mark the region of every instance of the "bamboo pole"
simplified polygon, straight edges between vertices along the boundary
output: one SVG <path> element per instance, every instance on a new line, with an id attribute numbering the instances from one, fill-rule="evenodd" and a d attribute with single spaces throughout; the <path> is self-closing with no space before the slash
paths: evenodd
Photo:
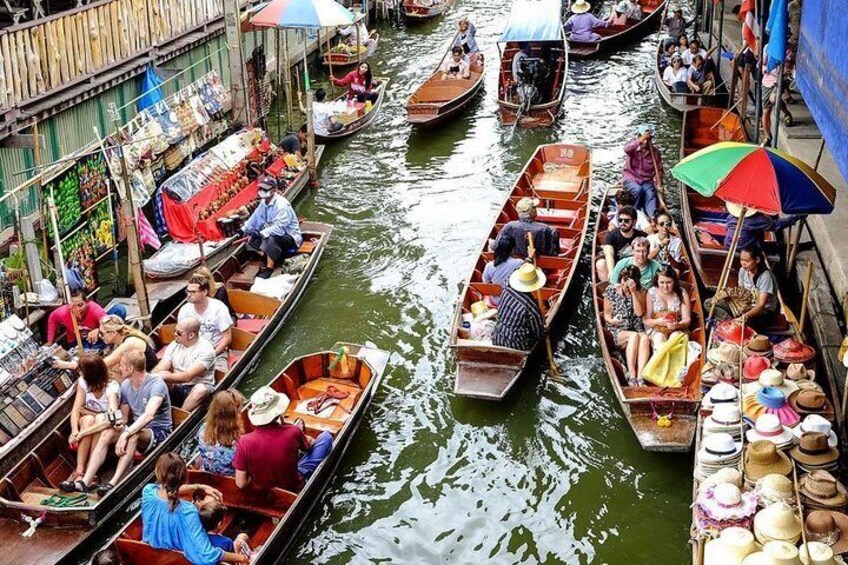
<path id="1" fill-rule="evenodd" d="M 747 210 L 747 208 L 743 207 L 733 236 L 730 249 L 728 251 L 727 257 L 724 265 L 722 271 L 716 291 L 716 295 L 725 287 L 729 273 L 735 254 L 742 227 Z M 713 299 L 708 316 L 708 320 L 712 319 L 717 301 Z"/>
<path id="2" fill-rule="evenodd" d="M 307 129 L 307 162 L 311 183 L 317 182 L 316 158 L 315 151 L 314 119 L 313 114 L 313 107 L 314 93 L 311 89 L 306 92 L 307 100 L 307 113 L 306 117 Z"/>
<path id="3" fill-rule="evenodd" d="M 806 215 L 801 221 L 793 234 L 793 237 L 790 245 L 788 249 L 789 254 L 787 260 L 786 272 L 790 273 L 794 265 L 797 254 L 801 236 L 806 222 Z"/>
<path id="4" fill-rule="evenodd" d="M 545 331 L 544 339 L 550 368 L 551 372 L 555 378 L 559 378 L 559 372 L 556 365 L 551 344 L 549 332 Z M 527 233 L 528 243 L 528 253 L 532 258 L 532 263 L 535 269 L 536 267 L 535 248 L 533 234 L 530 232 Z M 543 327 L 544 325 L 544 304 L 540 290 L 534 293 L 540 310 L 540 314 L 543 318 Z"/>
<path id="5" fill-rule="evenodd" d="M 808 303 L 811 284 L 811 279 L 814 266 L 812 261 L 810 261 L 807 266 L 807 270 L 805 276 L 803 291 L 798 333 L 802 336 L 808 307 Z"/>
<path id="6" fill-rule="evenodd" d="M 65 296 L 65 300 L 70 310 L 70 316 L 72 323 L 74 333 L 77 343 L 78 352 L 83 353 L 83 344 L 78 322 L 71 308 L 71 291 L 64 272 L 65 262 L 61 247 L 61 243 L 58 226 L 58 214 L 52 193 L 48 198 L 48 208 L 54 239 L 55 251 L 57 258 L 57 278 L 61 283 Z"/>
<path id="7" fill-rule="evenodd" d="M 289 60 L 288 37 L 288 30 L 283 29 L 283 67 L 284 71 L 287 111 L 287 124 L 290 128 L 292 121 L 293 107 L 292 96 L 291 69 Z"/>

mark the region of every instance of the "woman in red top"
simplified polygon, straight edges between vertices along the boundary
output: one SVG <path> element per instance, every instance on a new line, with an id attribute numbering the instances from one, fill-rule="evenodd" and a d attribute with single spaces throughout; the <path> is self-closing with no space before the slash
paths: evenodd
<path id="1" fill-rule="evenodd" d="M 334 85 L 340 87 L 348 86 L 348 99 L 355 99 L 359 102 L 363 102 L 369 99 L 373 104 L 377 101 L 379 94 L 373 89 L 378 85 L 373 80 L 369 63 L 363 61 L 357 69 L 348 73 L 341 80 L 331 76 L 331 79 Z"/>

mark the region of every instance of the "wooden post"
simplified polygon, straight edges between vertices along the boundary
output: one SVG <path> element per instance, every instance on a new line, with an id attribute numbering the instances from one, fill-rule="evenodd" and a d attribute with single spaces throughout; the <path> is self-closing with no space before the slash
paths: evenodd
<path id="1" fill-rule="evenodd" d="M 786 272 L 790 273 L 794 265 L 800 240 L 806 221 L 806 216 L 801 219 L 801 220 L 793 235 L 793 237 L 789 249 L 789 254 L 787 259 Z"/>
<path id="2" fill-rule="evenodd" d="M 288 31 L 287 29 L 283 29 L 283 63 L 282 61 L 284 74 L 287 111 L 287 123 L 288 127 L 291 127 L 293 110 L 292 93 L 291 76 L 291 70 L 289 58 L 289 54 L 287 37 Z"/>
<path id="3" fill-rule="evenodd" d="M 250 125 L 250 118 L 247 106 L 247 96 L 246 75 L 244 71 L 244 60 L 243 56 L 240 26 L 240 17 L 238 0 L 224 0 L 224 13 L 226 37 L 232 91 L 232 105 L 233 121 L 235 125 Z"/>
<path id="4" fill-rule="evenodd" d="M 34 163 L 36 167 L 41 167 L 43 163 L 41 152 L 38 122 L 36 121 L 32 127 L 32 131 L 34 139 L 34 145 L 33 149 L 34 157 Z M 42 229 L 42 242 L 45 253 L 49 250 L 47 229 Z M 42 175 L 38 173 L 37 178 L 37 185 L 40 197 L 44 200 L 43 190 L 43 186 L 41 181 Z"/>
<path id="5" fill-rule="evenodd" d="M 310 179 L 313 183 L 317 181 L 314 128 L 313 109 L 314 92 L 311 89 L 307 91 L 306 121 L 307 125 L 307 162 Z"/>
<path id="6" fill-rule="evenodd" d="M 807 271 L 805 275 L 804 285 L 803 289 L 801 310 L 799 324 L 798 334 L 803 336 L 803 332 L 807 310 L 811 283 L 811 279 L 813 272 L 813 262 L 809 261 L 807 267 Z"/>
<path id="7" fill-rule="evenodd" d="M 65 266 L 65 262 L 61 246 L 61 241 L 58 226 L 58 215 L 52 193 L 47 199 L 48 211 L 54 238 L 54 250 L 56 255 L 57 267 L 57 279 L 63 289 L 67 306 L 71 309 L 71 291 L 64 272 Z M 70 316 L 77 344 L 78 352 L 83 353 L 83 344 L 78 322 L 72 310 Z"/>
<path id="8" fill-rule="evenodd" d="M 354 20 L 354 24 L 356 36 L 357 60 L 357 64 L 360 65 L 362 61 L 361 42 L 361 38 L 360 36 L 358 22 L 355 15 Z M 366 37 L 366 42 L 368 39 Z"/>

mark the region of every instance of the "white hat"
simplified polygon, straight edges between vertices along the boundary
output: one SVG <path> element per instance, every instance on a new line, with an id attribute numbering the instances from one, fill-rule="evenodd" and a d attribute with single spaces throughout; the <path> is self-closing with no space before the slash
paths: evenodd
<path id="1" fill-rule="evenodd" d="M 572 4 L 570 8 L 572 12 L 576 14 L 580 14 L 588 12 L 591 8 L 591 4 L 585 0 L 578 0 Z"/>
<path id="2" fill-rule="evenodd" d="M 731 202 L 726 202 L 726 208 L 731 215 L 737 218 L 739 217 L 741 213 L 743 208 L 739 205 Z M 747 206 L 745 216 L 747 218 L 753 215 L 758 212 L 753 208 Z"/>
<path id="3" fill-rule="evenodd" d="M 702 401 L 702 407 L 706 408 L 716 406 L 720 404 L 727 404 L 738 403 L 739 397 L 739 389 L 728 383 L 723 382 L 719 382 L 712 387 L 704 397 Z"/>
<path id="4" fill-rule="evenodd" d="M 734 461 L 740 457 L 742 449 L 742 443 L 735 441 L 732 435 L 722 432 L 706 435 L 703 440 L 701 448 L 697 455 L 698 463 L 717 464 Z"/>
<path id="5" fill-rule="evenodd" d="M 716 405 L 711 415 L 706 417 L 703 422 L 703 429 L 705 433 L 727 432 L 737 436 L 741 435 L 741 429 L 743 425 L 741 411 L 738 403 L 725 403 Z"/>
<path id="6" fill-rule="evenodd" d="M 763 545 L 762 551 L 756 552 L 749 555 L 742 561 L 742 565 L 801 565 L 798 549 L 793 544 L 781 541 L 769 541 Z"/>
<path id="7" fill-rule="evenodd" d="M 824 543 L 808 541 L 805 547 L 802 543 L 799 552 L 801 562 L 805 565 L 838 565 L 838 563 L 845 563 L 841 560 L 837 561 L 831 548 Z"/>
<path id="8" fill-rule="evenodd" d="M 835 448 L 837 444 L 837 437 L 832 428 L 831 422 L 817 414 L 810 414 L 805 417 L 798 426 L 793 429 L 793 433 L 796 438 L 800 439 L 801 435 L 806 432 L 813 432 L 822 433 L 828 436 L 828 445 Z"/>
<path id="9" fill-rule="evenodd" d="M 756 483 L 755 491 L 759 499 L 760 506 L 766 507 L 778 502 L 783 502 L 794 507 L 796 500 L 794 484 L 788 477 L 775 473 L 762 476 Z"/>
<path id="10" fill-rule="evenodd" d="M 784 379 L 784 373 L 776 369 L 769 368 L 762 371 L 759 376 L 757 381 L 752 383 L 746 383 L 742 385 L 743 394 L 754 394 L 760 389 L 766 386 L 774 387 L 782 391 L 787 398 L 793 392 L 798 389 L 798 385 L 794 381 Z"/>
<path id="11" fill-rule="evenodd" d="M 250 404 L 248 411 L 248 417 L 251 423 L 255 426 L 267 425 L 285 413 L 290 403 L 288 396 L 283 393 L 279 393 L 269 386 L 262 386 L 251 395 Z"/>
<path id="12" fill-rule="evenodd" d="M 755 423 L 755 428 L 746 432 L 746 437 L 749 442 L 764 440 L 772 442 L 779 448 L 794 443 L 794 436 L 791 430 L 787 427 L 782 425 L 780 419 L 776 414 L 764 413 L 759 416 Z"/>
<path id="13" fill-rule="evenodd" d="M 704 549 L 704 558 L 703 565 L 739 565 L 746 556 L 756 551 L 757 547 L 753 534 L 749 530 L 739 527 L 729 527 L 722 530 L 719 538 L 707 542 Z"/>
<path id="14" fill-rule="evenodd" d="M 782 502 L 777 502 L 758 512 L 754 519 L 754 532 L 757 540 L 763 543 L 771 541 L 787 541 L 795 544 L 801 535 L 802 522 L 794 510 L 788 505 Z"/>
<path id="15" fill-rule="evenodd" d="M 710 487 L 722 484 L 732 484 L 741 489 L 743 484 L 743 479 L 741 471 L 732 467 L 724 467 L 708 477 L 700 483 L 698 490 L 699 494 L 705 491 Z"/>

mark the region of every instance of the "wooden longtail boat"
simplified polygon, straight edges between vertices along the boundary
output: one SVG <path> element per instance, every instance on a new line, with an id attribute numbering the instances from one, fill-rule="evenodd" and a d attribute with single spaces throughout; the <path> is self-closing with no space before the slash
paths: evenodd
<path id="1" fill-rule="evenodd" d="M 655 72 L 655 82 L 659 93 L 665 103 L 678 112 L 684 112 L 708 106 L 727 106 L 728 94 L 724 88 L 724 84 L 721 80 L 721 73 L 716 73 L 716 78 L 719 82 L 715 87 L 712 94 L 706 95 L 691 93 L 680 93 L 672 92 L 670 88 L 664 83 L 660 66 L 661 58 L 663 54 L 663 40 L 658 42 L 658 51 L 656 59 Z"/>
<path id="2" fill-rule="evenodd" d="M 383 377 L 390 353 L 372 347 L 348 344 L 335 344 L 332 351 L 317 353 L 298 358 L 287 366 L 269 385 L 276 390 L 287 393 L 293 401 L 285 417 L 290 421 L 299 418 L 304 419 L 307 434 L 314 437 L 327 430 L 334 435 L 333 449 L 298 494 L 277 488 L 261 493 L 238 489 L 233 478 L 189 469 L 188 482 L 208 485 L 222 491 L 227 511 L 220 533 L 233 537 L 243 532 L 248 534 L 250 547 L 257 551 L 252 558 L 252 563 L 273 563 L 285 555 L 294 541 L 296 534 L 332 477 L 353 436 L 359 427 Z M 109 544 L 118 554 L 125 565 L 173 564 L 188 564 L 181 552 L 154 549 L 142 541 L 142 523 L 139 512 Z M 319 417 L 306 410 L 306 402 L 324 392 L 329 385 L 350 393 L 328 416 Z M 348 348 L 348 361 L 336 363 L 337 352 L 342 345 Z M 249 431 L 251 426 L 244 412 L 245 427 Z"/>
<path id="3" fill-rule="evenodd" d="M 159 455 L 175 448 L 193 430 L 203 417 L 205 405 L 189 413 L 174 407 L 172 413 L 174 428 L 164 441 L 136 463 L 110 492 L 101 498 L 94 494 L 85 495 L 77 504 L 61 506 L 77 496 L 63 494 L 57 486 L 73 472 L 77 455 L 69 449 L 70 416 L 0 480 L 0 542 L 9 561 L 52 563 L 70 559 L 74 552 L 107 522 L 109 517 L 134 498 L 151 473 Z M 325 224 L 305 221 L 301 225 L 304 241 L 299 251 L 310 255 L 310 260 L 290 291 L 281 301 L 248 292 L 262 264 L 242 246 L 215 271 L 227 285 L 231 305 L 239 316 L 233 330 L 228 373 L 216 372 L 216 390 L 232 387 L 256 365 L 260 351 L 282 326 L 305 291 L 329 239 L 332 228 Z M 163 346 L 172 339 L 178 308 L 154 332 L 154 341 Z M 40 518 L 40 524 L 32 538 L 20 537 L 26 526 L 16 520 Z M 116 460 L 110 456 L 100 473 L 100 483 L 107 481 Z"/>
<path id="4" fill-rule="evenodd" d="M 668 0 L 642 0 L 641 5 L 644 18 L 638 21 L 630 19 L 624 26 L 612 26 L 605 28 L 598 28 L 593 31 L 602 37 L 599 41 L 583 42 L 568 40 L 569 56 L 573 58 L 584 58 L 607 52 L 621 47 L 656 30 L 660 26 L 662 15 L 665 11 L 665 6 Z"/>
<path id="5" fill-rule="evenodd" d="M 444 0 L 436 2 L 429 6 L 424 6 L 419 4 L 414 0 L 405 0 L 402 5 L 404 16 L 411 20 L 421 22 L 438 16 L 446 12 L 453 4 L 455 0 Z"/>
<path id="6" fill-rule="evenodd" d="M 452 57 L 451 48 L 454 42 L 452 40 L 445 54 L 434 72 L 427 81 L 417 88 L 407 101 L 406 105 L 407 121 L 415 125 L 433 125 L 454 115 L 464 108 L 482 88 L 484 71 L 484 62 L 482 53 L 478 53 L 474 63 L 470 68 L 470 76 L 467 80 L 462 78 L 452 79 L 443 79 L 439 68 L 447 58 Z"/>
<path id="7" fill-rule="evenodd" d="M 606 370 L 621 408 L 643 449 L 650 451 L 685 452 L 691 448 L 697 424 L 697 410 L 701 399 L 700 378 L 705 346 L 704 316 L 694 272 L 684 248 L 680 277 L 681 285 L 689 295 L 691 310 L 691 324 L 689 330 L 689 339 L 701 345 L 702 356 L 690 366 L 680 388 L 661 388 L 653 385 L 639 386 L 630 386 L 625 373 L 626 365 L 612 335 L 607 328 L 603 315 L 604 303 L 603 293 L 610 283 L 599 281 L 594 266 L 602 254 L 602 244 L 609 227 L 608 213 L 612 198 L 607 192 L 600 207 L 593 241 L 592 266 L 592 278 L 596 323 L 600 346 Z M 654 418 L 655 413 L 659 415 L 673 414 L 670 427 L 659 427 Z"/>
<path id="8" fill-rule="evenodd" d="M 386 90 L 389 79 L 385 77 L 373 77 L 380 82 L 376 89 L 379 94 L 377 101 L 372 105 L 371 109 L 346 124 L 339 131 L 320 136 L 316 134 L 316 139 L 325 142 L 329 142 L 344 138 L 352 135 L 371 124 L 378 116 L 385 97 Z M 347 91 L 335 99 L 335 101 L 346 101 Z"/>
<path id="9" fill-rule="evenodd" d="M 561 23 L 562 4 L 557 0 L 514 0 L 508 22 L 499 40 L 500 60 L 498 83 L 498 100 L 500 121 L 504 124 L 526 127 L 552 126 L 558 116 L 565 96 L 568 67 L 568 51 Z M 538 69 L 539 77 L 523 79 L 535 86 L 531 93 L 532 99 L 521 102 L 519 95 L 518 77 L 513 76 L 512 63 L 522 44 L 526 44 L 525 52 L 532 66 L 528 65 L 527 71 L 532 73 L 532 68 Z"/>
<path id="10" fill-rule="evenodd" d="M 541 200 L 536 219 L 558 229 L 562 256 L 537 256 L 537 265 L 546 273 L 548 285 L 539 291 L 543 299 L 545 329 L 549 330 L 561 306 L 578 264 L 587 228 L 588 206 L 591 188 L 591 158 L 589 148 L 575 145 L 553 144 L 539 146 L 520 174 L 503 207 L 499 211 L 463 290 L 455 312 L 449 345 L 454 349 L 458 363 L 454 391 L 457 395 L 492 400 L 502 400 L 516 383 L 533 351 L 545 349 L 543 337 L 532 351 L 521 351 L 463 338 L 460 333 L 463 313 L 470 312 L 470 305 L 489 296 L 498 296 L 501 292 L 501 286 L 482 283 L 482 272 L 486 263 L 494 258 L 489 251 L 489 241 L 495 238 L 506 223 L 518 219 L 515 205 L 522 197 L 533 197 Z"/>
<path id="11" fill-rule="evenodd" d="M 369 39 L 371 42 L 361 54 L 342 52 L 330 50 L 323 53 L 322 58 L 322 64 L 329 67 L 331 63 L 333 67 L 342 69 L 351 67 L 368 58 L 376 51 L 379 40 L 379 33 L 373 29 L 369 34 Z"/>

